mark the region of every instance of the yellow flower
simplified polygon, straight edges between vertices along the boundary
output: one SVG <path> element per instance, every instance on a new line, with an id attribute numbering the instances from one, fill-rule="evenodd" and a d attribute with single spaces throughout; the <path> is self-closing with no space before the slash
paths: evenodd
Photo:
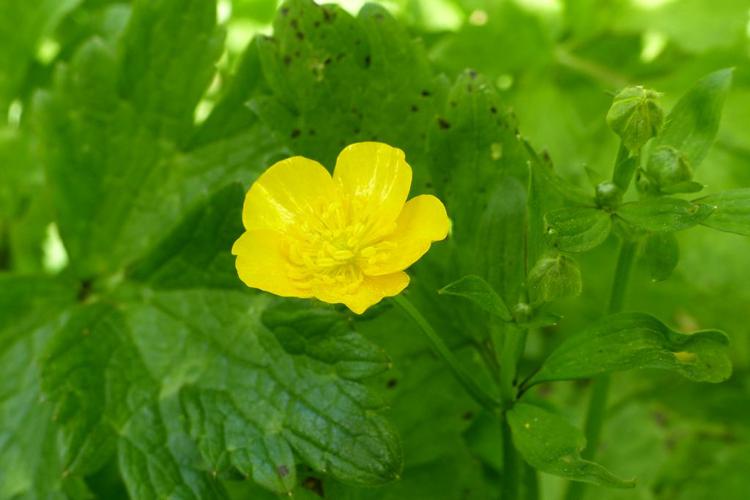
<path id="1" fill-rule="evenodd" d="M 243 210 L 243 223 L 246 230 L 233 245 L 232 253 L 237 256 L 236 267 L 240 278 L 246 285 L 286 297 L 316 298 L 329 303 L 343 303 L 358 315 L 385 297 L 397 295 L 409 284 L 409 276 L 403 271 L 426 253 L 432 242 L 445 239 L 450 223 L 442 202 L 432 195 L 419 195 L 407 201 L 412 176 L 411 167 L 406 163 L 403 151 L 383 143 L 364 142 L 350 145 L 339 154 L 333 176 L 318 162 L 298 156 L 278 162 L 261 175 L 246 194 Z"/>

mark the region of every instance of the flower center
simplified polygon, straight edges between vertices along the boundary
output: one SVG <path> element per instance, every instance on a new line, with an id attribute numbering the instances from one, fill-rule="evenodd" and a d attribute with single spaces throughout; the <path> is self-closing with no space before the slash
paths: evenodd
<path id="1" fill-rule="evenodd" d="M 340 287 L 346 293 L 350 294 L 356 291 L 364 279 L 366 269 L 386 259 L 395 247 L 394 243 L 382 240 L 383 236 L 391 232 L 393 228 L 380 228 L 358 200 L 338 201 L 322 200 L 319 204 L 320 209 L 310 214 L 295 232 L 288 248 L 289 269 L 288 275 L 301 289 L 313 289 L 332 286 Z"/>

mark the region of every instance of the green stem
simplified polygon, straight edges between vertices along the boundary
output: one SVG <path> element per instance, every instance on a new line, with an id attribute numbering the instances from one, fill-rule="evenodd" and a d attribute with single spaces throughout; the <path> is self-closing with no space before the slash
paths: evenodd
<path id="1" fill-rule="evenodd" d="M 503 413 L 502 424 L 503 471 L 501 489 L 501 498 L 504 500 L 518 500 L 520 487 L 522 476 L 522 462 L 512 440 L 511 430 L 505 415 Z"/>
<path id="2" fill-rule="evenodd" d="M 622 311 L 623 306 L 630 279 L 630 276 L 635 259 L 637 248 L 637 242 L 623 240 L 621 244 L 609 301 L 608 310 L 609 315 Z"/>
<path id="3" fill-rule="evenodd" d="M 501 398 L 503 404 L 507 409 L 516 399 L 516 380 L 518 368 L 518 363 L 523 353 L 528 330 L 509 324 L 505 327 L 502 349 L 500 366 Z"/>
<path id="4" fill-rule="evenodd" d="M 618 152 L 614 168 L 612 180 L 613 183 L 620 188 L 623 194 L 626 192 L 630 184 L 639 162 L 639 156 L 630 156 L 630 154 L 626 147 L 621 142 Z"/>
<path id="5" fill-rule="evenodd" d="M 606 415 L 606 410 L 610 380 L 610 375 L 602 375 L 593 381 L 585 424 L 586 447 L 581 454 L 584 459 L 590 460 L 594 458 L 599 445 L 602 430 Z M 622 310 L 637 249 L 637 242 L 622 240 L 608 306 L 608 314 L 614 314 Z M 584 497 L 585 483 L 579 482 L 571 482 L 565 496 L 565 500 L 579 500 Z"/>
<path id="6" fill-rule="evenodd" d="M 403 294 L 393 297 L 393 300 L 403 311 L 407 313 L 425 335 L 431 344 L 436 353 L 446 362 L 456 378 L 462 385 L 467 392 L 480 404 L 490 411 L 498 409 L 501 405 L 500 401 L 482 388 L 473 377 L 459 361 L 426 319 L 412 303 Z"/>

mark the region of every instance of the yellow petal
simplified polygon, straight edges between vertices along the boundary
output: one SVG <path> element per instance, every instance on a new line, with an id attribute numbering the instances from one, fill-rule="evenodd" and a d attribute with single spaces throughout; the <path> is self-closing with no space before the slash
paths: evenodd
<path id="1" fill-rule="evenodd" d="M 319 163 L 300 156 L 296 156 L 281 161 L 273 165 L 256 180 L 246 195 L 243 210 L 243 224 L 247 230 L 264 229 L 282 231 L 319 212 L 321 207 L 336 198 L 336 188 L 328 171 Z"/>
<path id="2" fill-rule="evenodd" d="M 409 200 L 405 205 L 396 222 L 396 230 L 385 238 L 385 242 L 392 242 L 393 249 L 388 252 L 384 258 L 363 266 L 364 273 L 371 276 L 385 275 L 406 269 L 424 255 L 429 249 L 432 242 L 446 239 L 450 226 L 450 221 L 447 215 L 445 207 L 439 199 L 431 195 L 420 195 Z"/>
<path id="3" fill-rule="evenodd" d="M 338 184 L 345 199 L 352 200 L 358 219 L 366 222 L 376 234 L 389 230 L 401 211 L 409 193 L 412 176 L 411 167 L 406 163 L 403 151 L 383 143 L 373 142 L 360 142 L 346 147 L 338 156 L 333 176 L 334 181 Z"/>
<path id="4" fill-rule="evenodd" d="M 280 296 L 308 298 L 312 296 L 309 290 L 302 290 L 289 276 L 290 265 L 287 259 L 284 245 L 285 237 L 277 231 L 263 229 L 244 232 L 234 244 L 231 253 L 237 256 L 236 267 L 239 277 L 247 286 L 263 290 Z"/>
<path id="5" fill-rule="evenodd" d="M 397 295 L 406 288 L 409 283 L 409 277 L 404 271 L 381 276 L 366 276 L 361 284 L 356 291 L 348 294 L 340 294 L 338 290 L 333 289 L 327 290 L 323 290 L 316 292 L 316 297 L 325 302 L 332 303 L 343 303 L 351 310 L 357 314 L 362 314 L 370 307 L 380 302 L 383 298 Z"/>

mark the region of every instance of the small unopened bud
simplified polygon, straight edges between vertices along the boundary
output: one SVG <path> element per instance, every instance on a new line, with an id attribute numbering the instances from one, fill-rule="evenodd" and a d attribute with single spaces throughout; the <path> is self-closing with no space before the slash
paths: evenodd
<path id="1" fill-rule="evenodd" d="M 529 272 L 528 281 L 528 289 L 532 304 L 547 302 L 566 297 L 580 295 L 582 287 L 582 283 L 580 270 L 576 261 L 566 255 L 560 255 L 542 257 Z"/>
<path id="2" fill-rule="evenodd" d="M 686 156 L 676 149 L 670 146 L 659 146 L 652 151 L 649 157 L 647 168 L 647 172 L 650 178 L 657 184 L 660 189 L 692 180 L 693 172 L 688 160 Z"/>
<path id="3" fill-rule="evenodd" d="M 621 189 L 615 184 L 609 181 L 604 181 L 596 186 L 596 190 L 595 197 L 598 207 L 610 211 L 615 210 L 619 205 L 621 203 L 623 194 Z"/>
<path id="4" fill-rule="evenodd" d="M 664 120 L 663 111 L 656 100 L 661 96 L 658 92 L 640 86 L 626 87 L 626 88 L 616 95 L 606 117 L 607 122 L 610 127 L 621 139 L 623 144 L 632 156 L 637 155 L 644 144 L 650 139 L 656 136 L 660 130 Z"/>

